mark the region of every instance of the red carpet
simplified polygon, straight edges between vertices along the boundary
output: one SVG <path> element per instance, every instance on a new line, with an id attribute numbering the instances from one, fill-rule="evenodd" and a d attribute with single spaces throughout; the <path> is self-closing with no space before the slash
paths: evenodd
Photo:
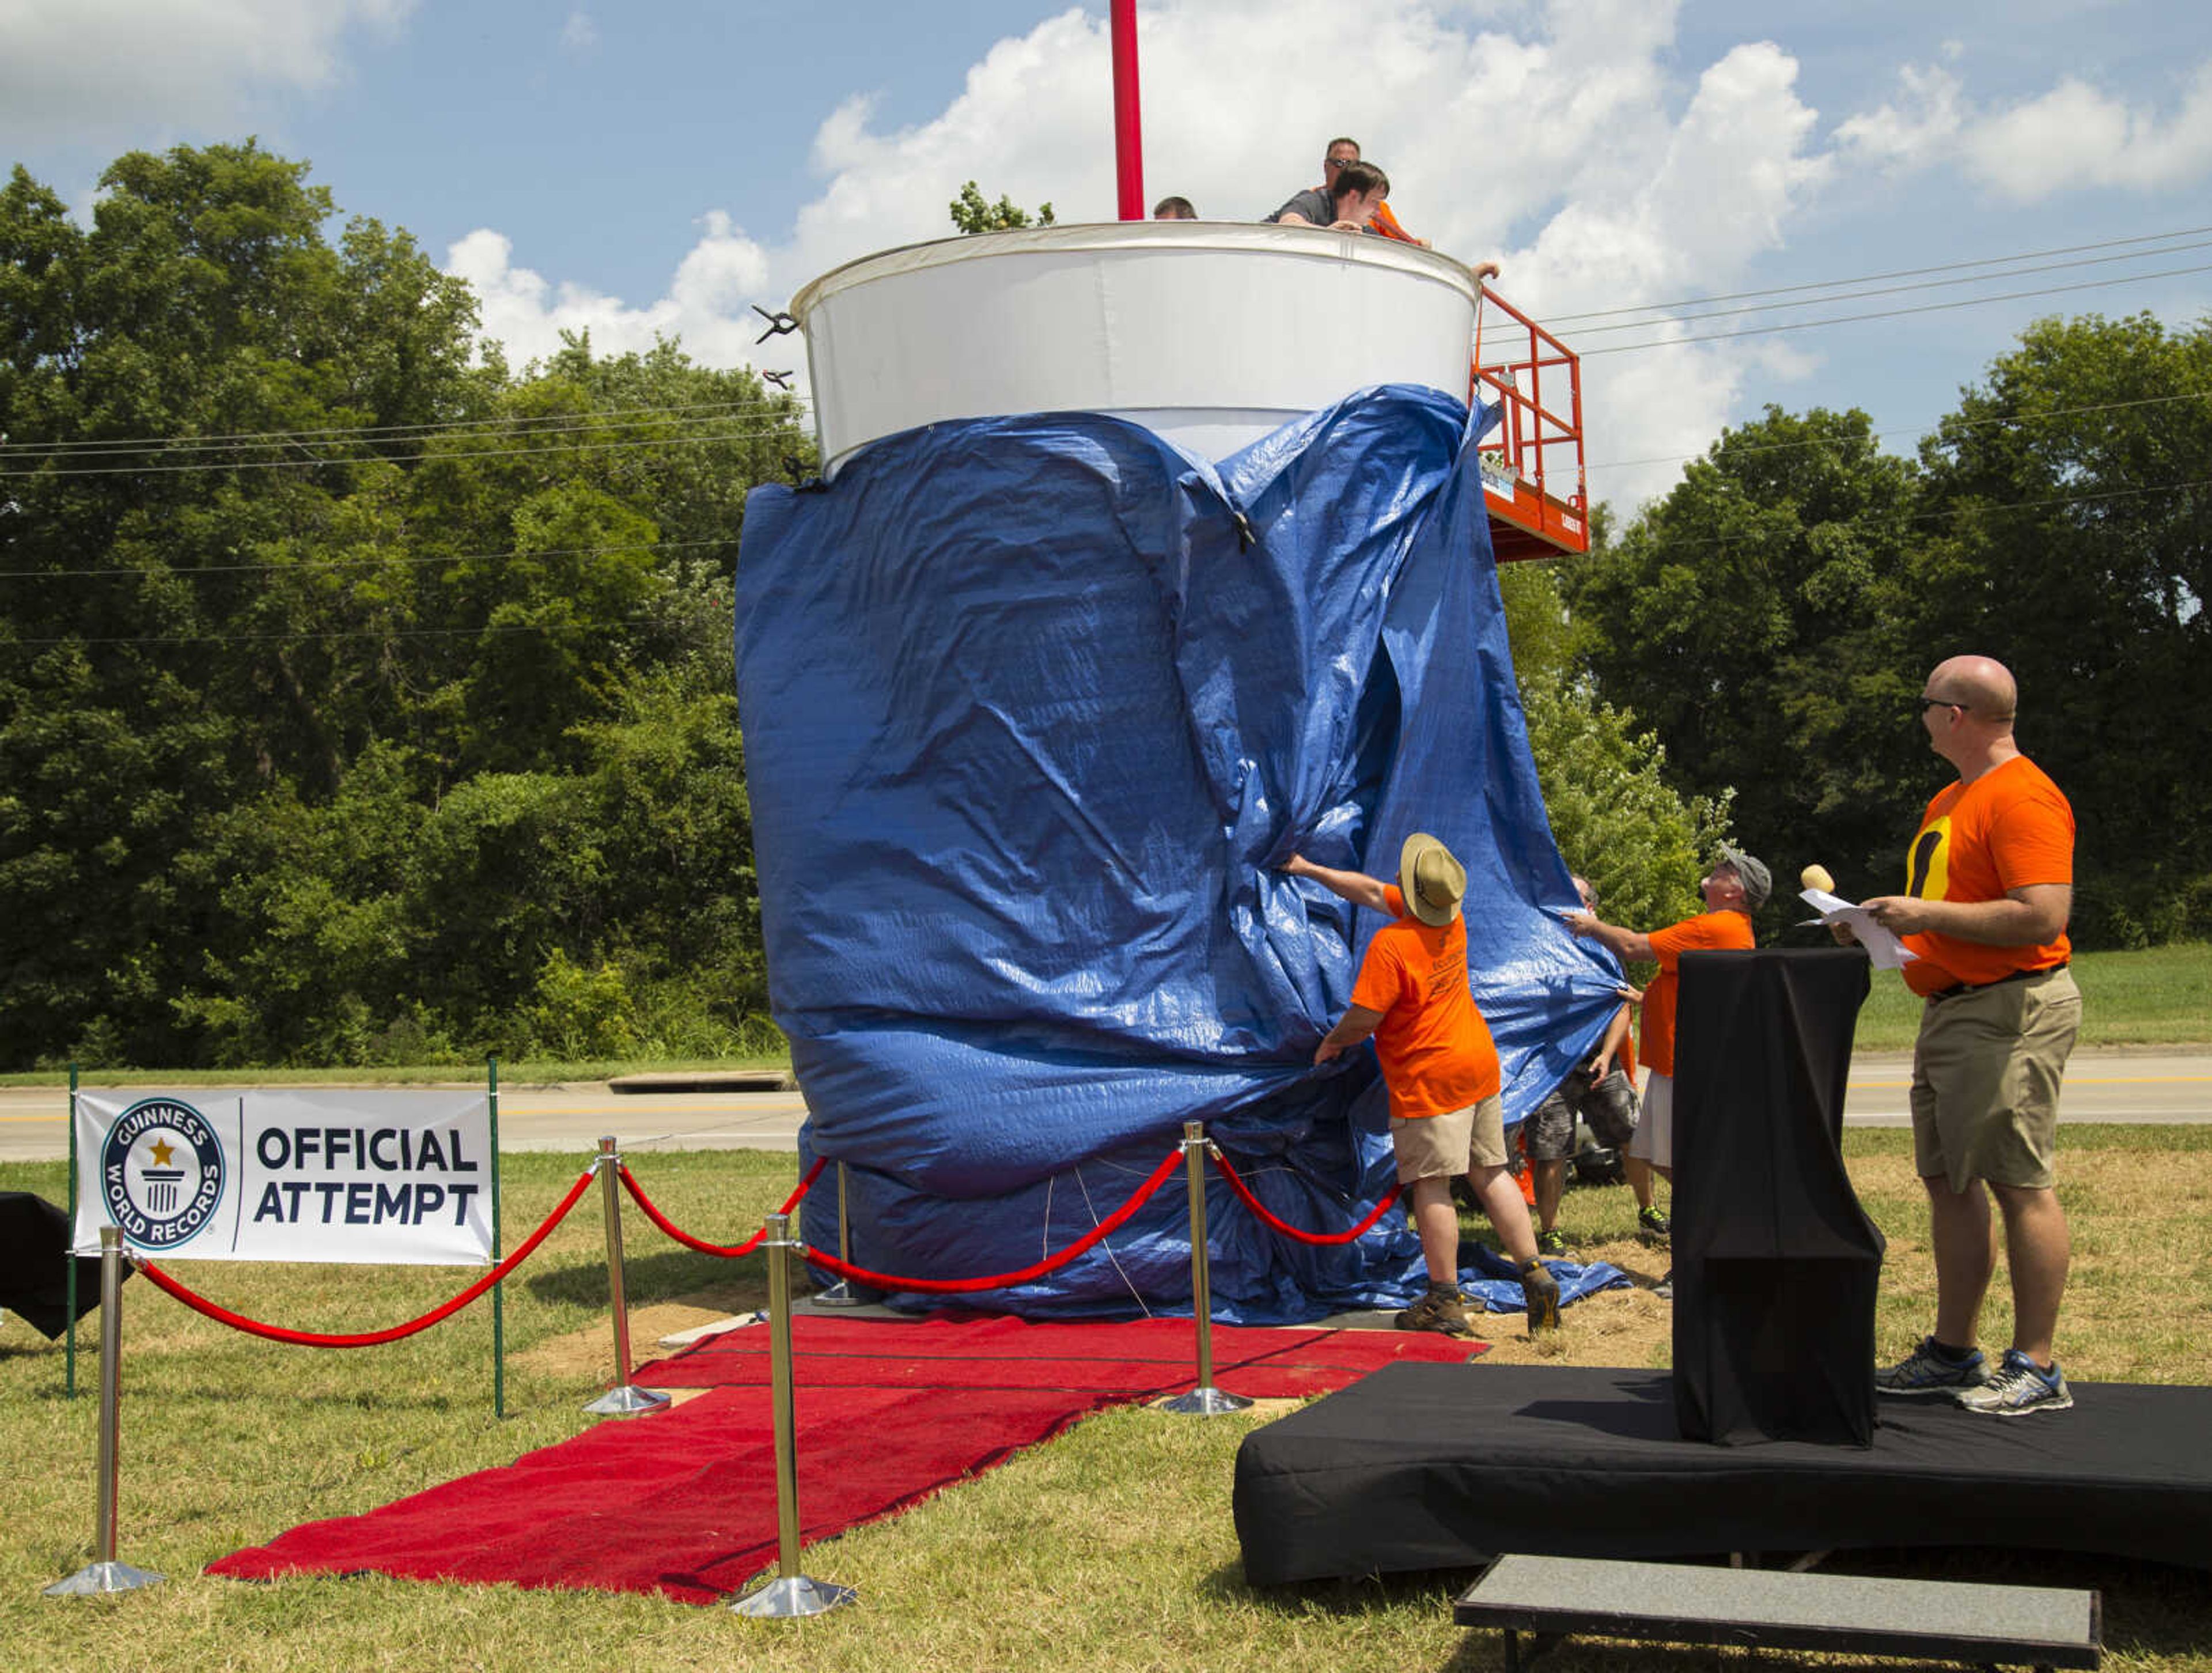
<path id="1" fill-rule="evenodd" d="M 635 1373 L 641 1386 L 711 1390 L 659 1414 L 605 1421 L 574 1439 L 360 1516 L 308 1524 L 211 1565 L 209 1573 L 240 1578 L 370 1572 L 404 1578 L 655 1591 L 690 1603 L 718 1603 L 775 1564 L 776 1522 L 766 1327 L 755 1326 L 720 1335 Z M 939 1316 L 914 1323 L 801 1317 L 793 1322 L 800 1537 L 808 1544 L 914 1502 L 1041 1441 L 1099 1408 L 1184 1390 L 1194 1382 L 1190 1321 L 1033 1324 L 1010 1318 Z M 1329 1393 L 1396 1360 L 1463 1362 L 1480 1344 L 1392 1332 L 1214 1328 L 1216 1385 L 1254 1398 Z"/>

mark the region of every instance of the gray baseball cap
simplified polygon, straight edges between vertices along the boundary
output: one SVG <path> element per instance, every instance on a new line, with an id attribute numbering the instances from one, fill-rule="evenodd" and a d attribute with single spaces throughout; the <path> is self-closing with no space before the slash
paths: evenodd
<path id="1" fill-rule="evenodd" d="M 1757 858 L 1733 847 L 1724 844 L 1718 849 L 1718 861 L 1733 867 L 1743 884 L 1747 905 L 1755 908 L 1765 903 L 1771 893 L 1771 875 L 1766 865 Z"/>

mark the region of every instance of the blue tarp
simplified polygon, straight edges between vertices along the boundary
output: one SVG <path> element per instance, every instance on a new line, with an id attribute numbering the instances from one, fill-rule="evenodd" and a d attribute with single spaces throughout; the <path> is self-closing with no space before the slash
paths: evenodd
<path id="1" fill-rule="evenodd" d="M 1364 391 L 1213 465 L 1139 426 L 1095 414 L 1048 414 L 940 424 L 874 443 L 824 489 L 759 488 L 749 499 L 737 585 L 737 668 L 771 993 L 810 1110 L 802 1149 L 848 1163 L 856 1262 L 902 1275 L 971 1276 L 1019 1269 L 1075 1240 L 1116 1207 L 1198 1120 L 1277 1215 L 1319 1232 L 1352 1225 L 1392 1180 L 1383 1092 L 1370 1049 L 1316 1070 L 1313 1048 L 1344 1007 L 1373 917 L 1272 869 L 1291 853 L 1389 876 L 1407 833 L 1432 831 L 1464 861 L 1473 985 L 1504 1059 L 1508 1119 L 1517 1122 L 1595 1042 L 1614 1008 L 1618 966 L 1556 922 L 1575 898 L 1544 815 L 1516 693 L 1467 409 L 1432 390 L 1393 386 Z M 1395 1214 L 1354 1245 L 1313 1249 L 1266 1230 L 1216 1177 L 1208 1189 L 1212 1295 L 1224 1320 L 1269 1323 L 1410 1299 L 1422 1281 L 1417 1242 Z M 1032 1315 L 1188 1311 L 1188 1202 L 1179 1179 L 1109 1240 L 1048 1278 L 982 1299 Z M 806 1240 L 836 1249 L 835 1193 L 815 1191 L 803 1210 Z"/>

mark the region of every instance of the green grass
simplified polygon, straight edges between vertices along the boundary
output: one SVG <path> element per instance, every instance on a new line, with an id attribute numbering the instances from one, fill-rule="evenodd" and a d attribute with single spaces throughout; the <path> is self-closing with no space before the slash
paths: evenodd
<path id="1" fill-rule="evenodd" d="M 1464 1572 L 1256 1591 L 1243 1584 L 1229 1506 L 1237 1444 L 1266 1414 L 1200 1421 L 1116 1409 L 900 1516 L 807 1549 L 806 1572 L 860 1589 L 860 1604 L 808 1622 L 763 1623 L 653 1598 L 350 1579 L 248 1584 L 204 1578 L 205 1562 L 310 1518 L 356 1512 L 582 1431 L 592 1378 L 552 1369 L 547 1344 L 605 1326 L 602 1236 L 589 1199 L 508 1286 L 509 1420 L 491 1416 L 487 1305 L 402 1344 L 348 1354 L 278 1348 L 211 1325 L 137 1280 L 127 1287 L 118 1555 L 171 1577 L 149 1592 L 104 1600 L 46 1600 L 39 1590 L 88 1561 L 93 1516 L 97 1355 L 82 1357 L 82 1397 L 61 1399 L 62 1354 L 15 1321 L 0 1329 L 0 1456 L 9 1459 L 8 1538 L 0 1543 L 0 1637 L 9 1666 L 39 1670 L 501 1669 L 595 1673 L 607 1667 L 1058 1671 L 1251 1668 L 1272 1673 L 1503 1666 L 1498 1637 L 1455 1628 L 1449 1607 Z M 2061 1345 L 2071 1377 L 2204 1382 L 2212 1331 L 2212 1129 L 2098 1127 L 2068 1130 L 2061 1188 L 2075 1232 L 2075 1269 Z M 2118 1561 L 1977 1552 L 1873 1558 L 1896 1571 L 2103 1590 L 2110 1666 L 2160 1673 L 2212 1668 L 2212 1585 L 2205 1576 Z M 452 1271 L 204 1264 L 179 1268 L 189 1281 L 238 1309 L 296 1326 L 356 1329 L 405 1317 L 458 1286 Z M 1863 1202 L 1890 1238 L 1876 1329 L 1883 1353 L 1900 1353 L 1927 1325 L 1926 1213 L 1903 1132 L 1850 1132 L 1845 1145 Z M 640 1180 L 681 1226 L 732 1242 L 789 1189 L 790 1156 L 695 1152 L 639 1159 Z M 634 1306 L 735 1281 L 741 1305 L 763 1299 L 760 1261 L 725 1262 L 676 1250 L 631 1218 L 627 1282 Z M 503 1172 L 509 1241 L 532 1226 L 576 1176 L 574 1159 L 518 1154 Z M 1710 1668 L 1711 1655 L 1572 1643 L 1545 1662 L 1558 1673 Z M 62 1165 L 0 1165 L 0 1185 L 61 1195 Z M 1576 1192 L 1574 1216 L 1620 1219 L 1621 1191 Z M 1570 1358 L 1602 1338 L 1568 1313 Z M 2001 1282 L 1984 1335 L 2005 1331 Z"/>
<path id="2" fill-rule="evenodd" d="M 2079 953 L 2073 959 L 2072 970 L 2085 997 L 2081 1045 L 2094 1047 L 2192 1045 L 2212 1042 L 2212 945 L 2193 942 L 2140 951 Z M 1860 1049 L 1905 1050 L 1912 1044 L 1922 1003 L 1894 973 L 1875 972 L 1871 993 L 1860 1017 L 1856 1042 Z"/>

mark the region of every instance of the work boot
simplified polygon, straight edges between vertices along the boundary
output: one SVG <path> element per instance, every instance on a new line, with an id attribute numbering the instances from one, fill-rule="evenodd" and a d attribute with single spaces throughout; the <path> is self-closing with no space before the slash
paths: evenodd
<path id="1" fill-rule="evenodd" d="M 1560 1296 L 1559 1284 L 1540 1258 L 1528 1262 L 1521 1268 L 1521 1278 L 1528 1313 L 1528 1331 L 1532 1335 L 1559 1328 Z"/>
<path id="2" fill-rule="evenodd" d="M 1438 1285 L 1432 1282 L 1425 1293 L 1413 1306 L 1396 1314 L 1395 1323 L 1399 1329 L 1435 1332 L 1455 1337 L 1471 1337 L 1475 1334 L 1467 1317 L 1460 1293 L 1455 1284 Z"/>

